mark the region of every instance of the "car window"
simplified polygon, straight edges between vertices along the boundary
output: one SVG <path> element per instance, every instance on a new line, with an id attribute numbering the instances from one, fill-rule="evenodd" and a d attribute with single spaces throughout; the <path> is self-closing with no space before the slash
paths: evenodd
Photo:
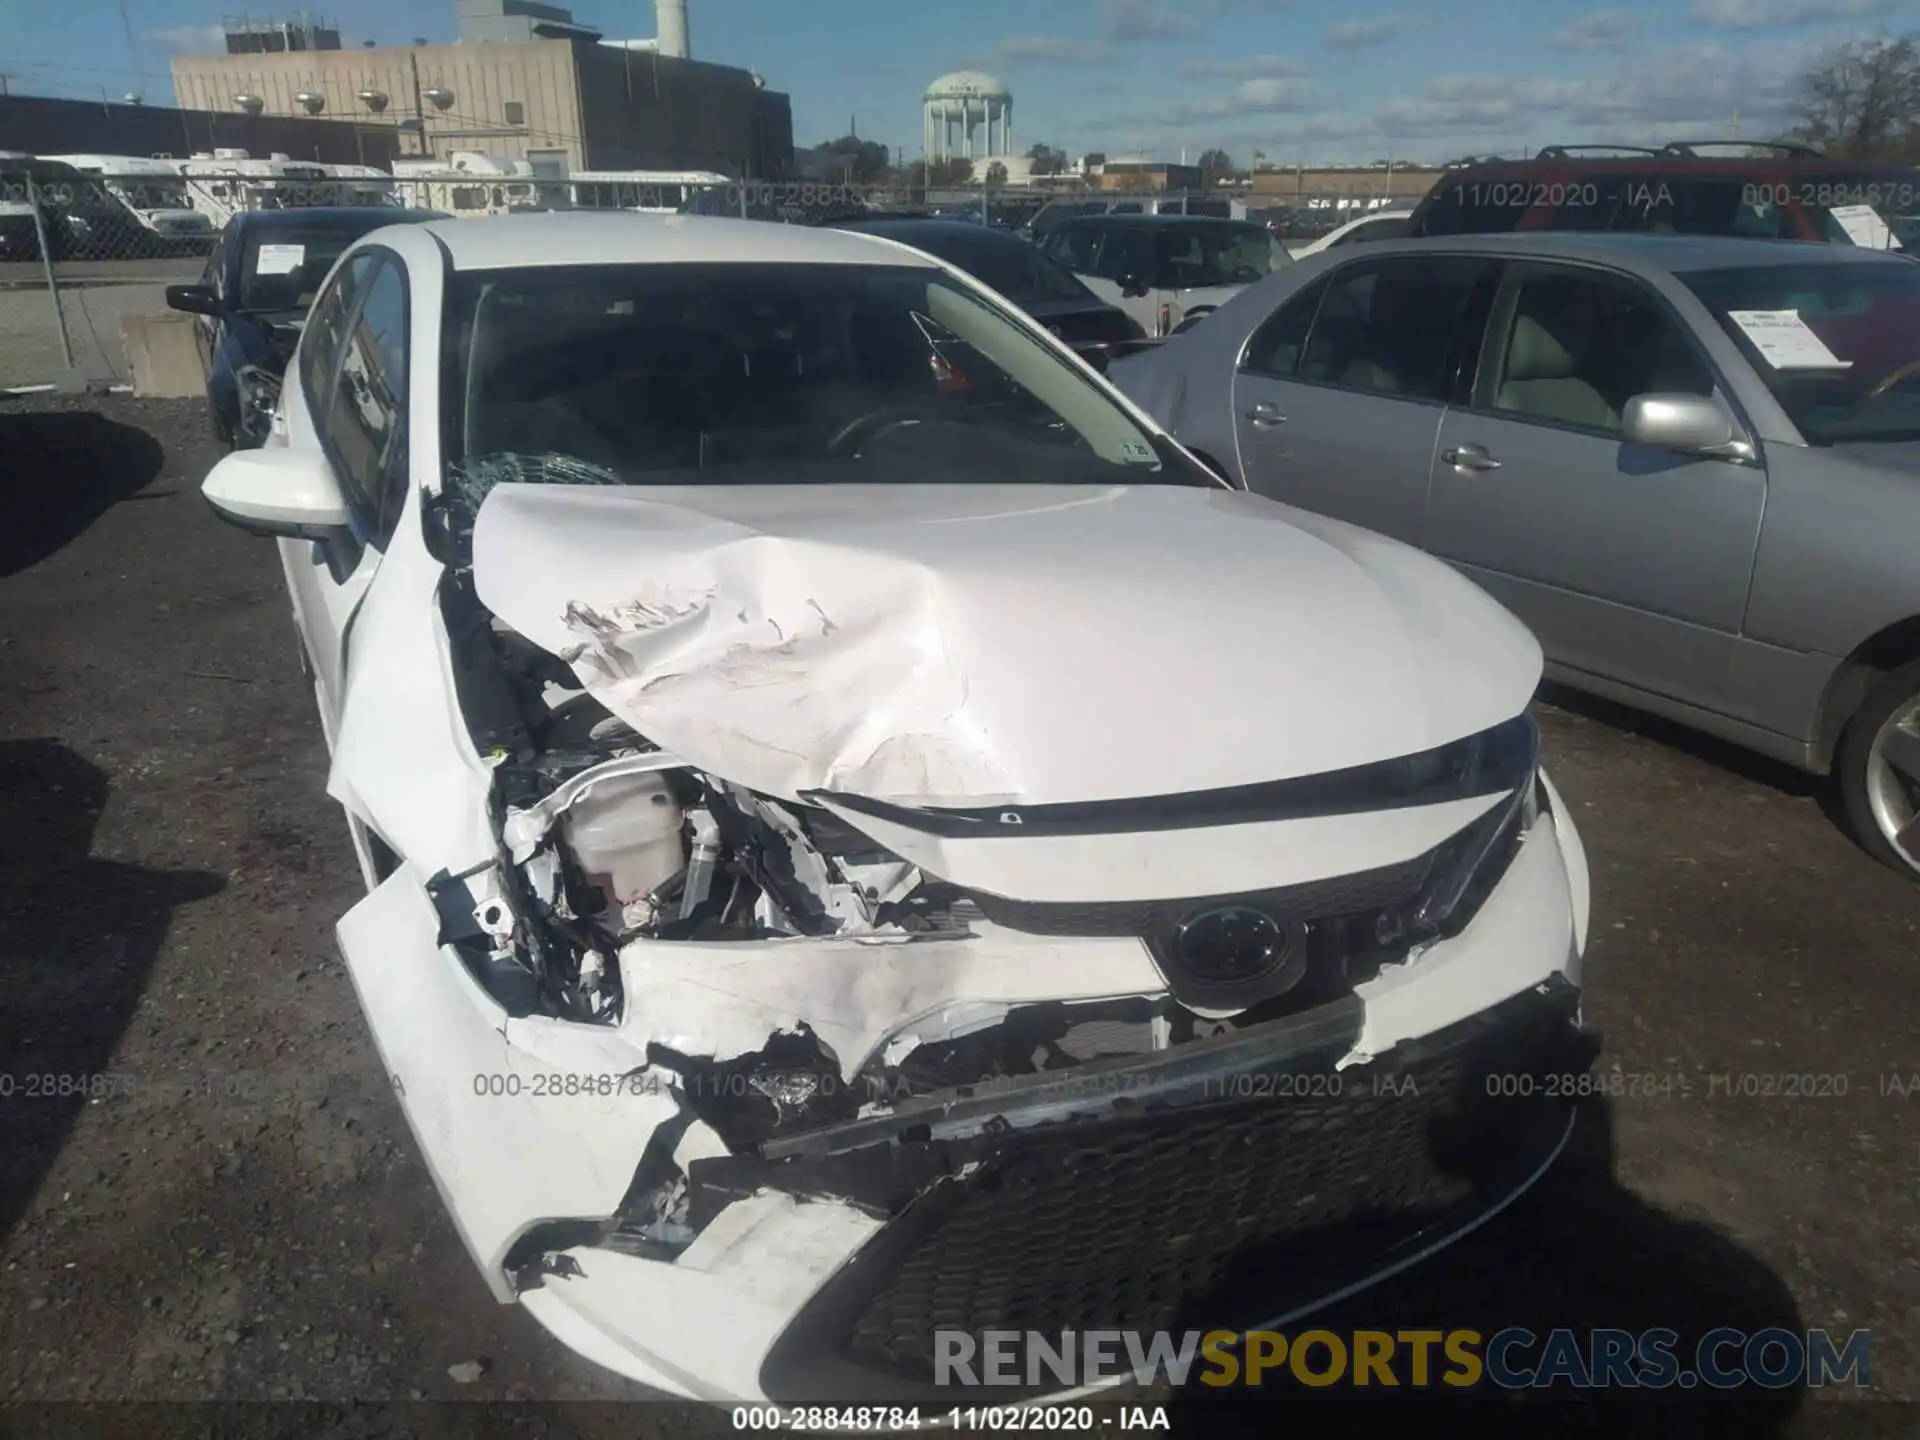
<path id="1" fill-rule="evenodd" d="M 1058 228 L 1051 240 L 1048 253 L 1067 269 L 1076 273 L 1087 274 L 1092 273 L 1100 238 L 1100 231 L 1090 226 L 1069 225 Z"/>
<path id="2" fill-rule="evenodd" d="M 448 385 L 444 433 L 450 456 L 566 456 L 613 472 L 628 483 L 1210 483 L 1015 312 L 939 270 L 915 266 L 740 263 L 531 267 L 457 275 L 447 305 L 448 343 L 462 374 Z"/>
<path id="3" fill-rule="evenodd" d="M 1088 300 L 1089 291 L 1049 255 L 1029 243 L 982 227 L 969 232 L 944 233 L 931 237 L 917 236 L 909 229 L 893 236 L 932 254 L 965 271 L 1019 306 L 1061 301 Z M 879 226 L 868 232 L 886 236 L 891 233 L 885 226 Z"/>
<path id="4" fill-rule="evenodd" d="M 1330 242 L 1328 248 L 1334 248 L 1361 242 L 1396 237 L 1404 233 L 1406 226 L 1406 216 L 1396 217 L 1383 217 L 1366 221 Z"/>
<path id="5" fill-rule="evenodd" d="M 331 406 L 337 364 L 349 321 L 378 258 L 372 252 L 359 255 L 338 271 L 311 311 L 304 326 L 298 348 L 298 365 L 308 410 L 317 427 L 322 426 Z"/>
<path id="6" fill-rule="evenodd" d="M 1436 256 L 1357 261 L 1335 272 L 1314 320 L 1299 369 L 1300 378 L 1338 386 L 1425 400 L 1443 400 L 1449 395 L 1463 343 L 1463 319 L 1469 314 L 1475 291 L 1494 274 L 1494 261 L 1475 257 Z"/>
<path id="7" fill-rule="evenodd" d="M 1920 264 L 1813 263 L 1682 273 L 1680 279 L 1707 306 L 1808 442 L 1817 445 L 1839 442 L 1909 442 L 1920 439 Z M 1791 343 L 1783 355 L 1776 339 L 1771 361 L 1755 342 L 1755 334 L 1770 334 Z"/>
<path id="8" fill-rule="evenodd" d="M 347 496 L 377 539 L 388 535 L 405 493 L 405 424 L 407 295 L 403 271 L 396 263 L 381 263 L 343 340 L 338 380 L 323 428 L 324 439 Z"/>
<path id="9" fill-rule="evenodd" d="M 1628 399 L 1647 393 L 1713 394 L 1713 374 L 1694 342 L 1656 297 L 1635 281 L 1596 272 L 1533 271 L 1523 274 L 1496 324 L 1498 338 L 1492 350 L 1493 365 L 1483 367 L 1483 402 L 1487 408 L 1536 420 L 1617 434 Z"/>
<path id="10" fill-rule="evenodd" d="M 1100 242 L 1091 273 L 1117 283 L 1133 277 L 1150 286 L 1159 283 L 1155 268 L 1152 236 L 1145 228 L 1136 226 L 1113 226 L 1100 230 Z"/>
<path id="11" fill-rule="evenodd" d="M 1174 289 L 1253 284 L 1290 261 L 1282 245 L 1262 226 L 1247 223 L 1199 221 L 1167 226 L 1156 231 L 1159 283 Z"/>
<path id="12" fill-rule="evenodd" d="M 1254 332 L 1243 355 L 1242 368 L 1248 371 L 1282 378 L 1291 377 L 1296 372 L 1317 309 L 1331 282 L 1331 277 L 1323 277 L 1284 302 Z"/>

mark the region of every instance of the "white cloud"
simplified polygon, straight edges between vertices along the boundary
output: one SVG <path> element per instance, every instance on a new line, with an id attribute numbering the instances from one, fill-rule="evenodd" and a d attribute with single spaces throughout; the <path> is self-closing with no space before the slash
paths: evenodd
<path id="1" fill-rule="evenodd" d="M 1172 8 L 1149 0 L 1105 0 L 1101 13 L 1101 32 L 1106 39 L 1117 44 L 1183 38 L 1193 34 L 1195 27 L 1192 21 Z"/>
<path id="2" fill-rule="evenodd" d="M 169 54 L 195 55 L 224 53 L 226 47 L 224 27 L 216 24 L 201 25 L 181 25 L 145 32 L 143 38 L 158 49 Z"/>
<path id="3" fill-rule="evenodd" d="M 1413 23 L 1411 17 L 1402 15 L 1387 15 L 1371 19 L 1342 22 L 1328 27 L 1323 36 L 1324 44 L 1330 49 L 1348 51 L 1377 47 L 1389 43 L 1410 29 Z"/>
<path id="4" fill-rule="evenodd" d="M 1297 77 L 1306 73 L 1303 65 L 1292 57 L 1270 54 L 1265 54 L 1234 60 L 1194 59 L 1184 62 L 1180 67 L 1180 74 L 1193 78 L 1258 79 Z"/>
<path id="5" fill-rule="evenodd" d="M 1863 19 L 1889 13 L 1900 7 L 1901 0 L 1694 0 L 1690 13 L 1695 22 L 1718 28 L 1744 29 L 1845 20 Z"/>
<path id="6" fill-rule="evenodd" d="M 1549 44 L 1563 50 L 1586 51 L 1620 50 L 1630 46 L 1639 38 L 1640 26 L 1638 18 L 1628 12 L 1615 9 L 1605 9 L 1588 13 L 1571 21 L 1550 37 Z"/>
<path id="7" fill-rule="evenodd" d="M 1104 63 L 1112 58 L 1107 47 L 1095 42 L 1038 34 L 1007 37 L 1000 41 L 994 49 L 995 58 L 1011 63 L 1040 62 L 1056 65 L 1088 65 Z"/>
<path id="8" fill-rule="evenodd" d="M 1267 77 L 1241 81 L 1223 92 L 1206 96 L 1178 107 L 1167 116 L 1168 123 L 1181 125 L 1244 116 L 1301 113 L 1311 108 L 1317 98 L 1312 84 L 1302 77 Z"/>

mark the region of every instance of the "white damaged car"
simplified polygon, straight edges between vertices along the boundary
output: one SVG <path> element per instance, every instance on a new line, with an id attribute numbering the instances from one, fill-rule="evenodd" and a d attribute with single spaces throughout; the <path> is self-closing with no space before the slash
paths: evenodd
<path id="1" fill-rule="evenodd" d="M 1568 1139 L 1570 1086 L 1597 1046 L 1578 1015 L 1588 870 L 1572 819 L 1540 769 L 1531 701 L 1543 660 L 1529 633 L 1470 583 L 1411 548 L 1227 488 L 1047 333 L 960 272 L 889 240 L 841 231 L 712 219 L 566 215 L 392 227 L 357 243 L 335 268 L 304 331 L 269 446 L 222 459 L 203 491 L 225 519 L 277 538 L 367 894 L 338 924 L 338 940 L 400 1104 L 485 1283 L 592 1360 L 665 1391 L 714 1400 L 937 1402 L 936 1331 L 1241 1328 L 1291 1317 L 1441 1247 L 1533 1182 Z M 993 1399 L 1062 1388 L 1044 1374 Z"/>

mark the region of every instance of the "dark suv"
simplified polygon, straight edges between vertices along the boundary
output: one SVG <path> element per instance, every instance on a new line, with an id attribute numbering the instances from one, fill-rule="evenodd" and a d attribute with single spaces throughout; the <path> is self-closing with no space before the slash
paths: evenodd
<path id="1" fill-rule="evenodd" d="M 1652 232 L 1852 243 L 1879 249 L 1920 249 L 1920 172 L 1913 168 L 1829 159 L 1807 147 L 1739 142 L 1677 142 L 1658 149 L 1612 146 L 1551 146 L 1529 161 L 1478 161 L 1457 168 L 1442 177 L 1417 207 L 1406 232 L 1415 237 L 1539 230 Z M 1711 153 L 1724 148 L 1742 152 L 1734 156 Z"/>

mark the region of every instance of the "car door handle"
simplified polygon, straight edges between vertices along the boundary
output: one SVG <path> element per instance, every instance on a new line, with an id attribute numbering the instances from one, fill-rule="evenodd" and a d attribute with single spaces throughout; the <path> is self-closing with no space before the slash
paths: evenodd
<path id="1" fill-rule="evenodd" d="M 1276 405 L 1268 402 L 1255 403 L 1246 413 L 1246 417 L 1257 427 L 1267 428 L 1285 423 L 1286 417 L 1280 413 Z"/>
<path id="2" fill-rule="evenodd" d="M 1441 456 L 1444 461 L 1458 470 L 1477 472 L 1501 469 L 1502 462 L 1492 457 L 1483 446 L 1472 444 L 1464 444 L 1445 450 Z"/>

